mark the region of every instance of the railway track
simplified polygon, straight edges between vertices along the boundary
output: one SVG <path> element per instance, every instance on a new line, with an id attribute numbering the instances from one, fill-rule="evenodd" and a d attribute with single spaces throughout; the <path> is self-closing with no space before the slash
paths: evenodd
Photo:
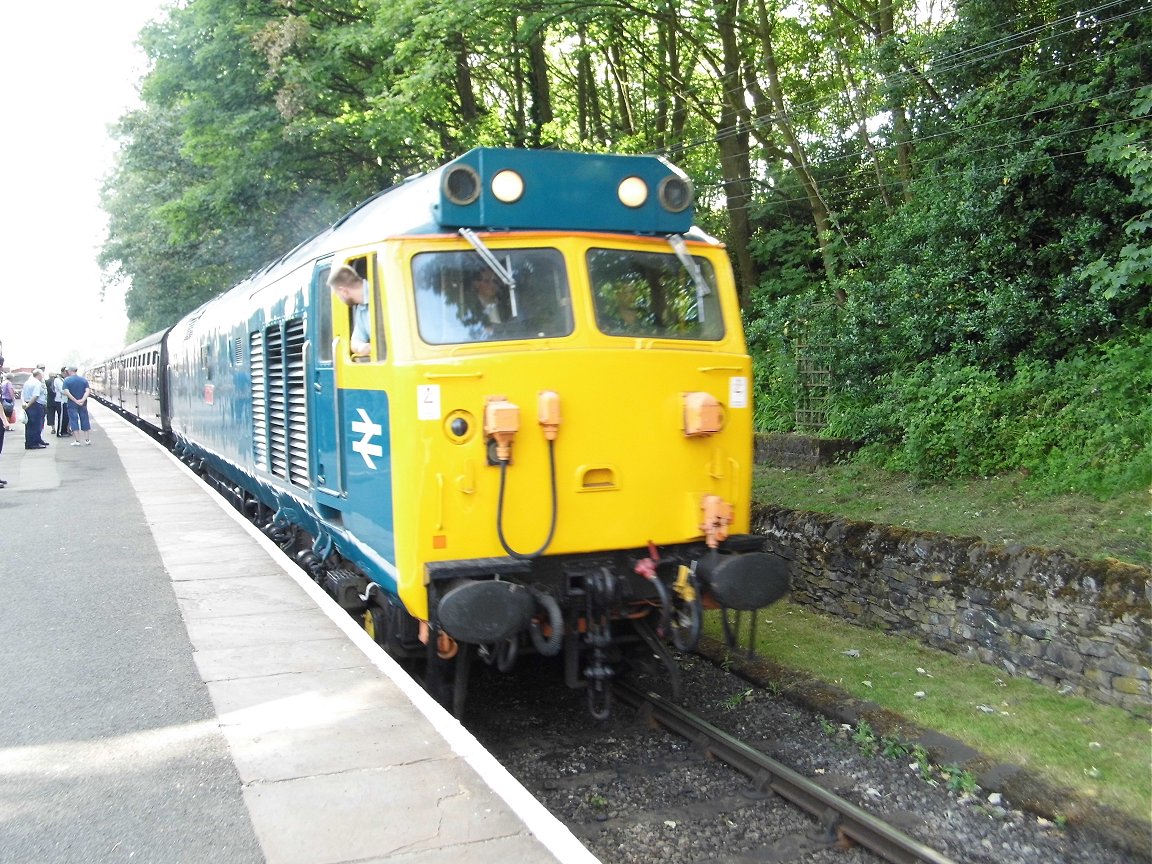
<path id="1" fill-rule="evenodd" d="M 774 793 L 800 807 L 819 820 L 824 829 L 828 845 L 859 844 L 892 864 L 956 864 L 952 859 L 927 846 L 889 823 L 869 813 L 717 727 L 703 718 L 669 702 L 657 694 L 640 690 L 624 683 L 618 683 L 614 691 L 617 699 L 630 705 L 652 721 L 684 737 L 709 755 L 718 758 L 748 777 L 755 792 Z"/>
<path id="2" fill-rule="evenodd" d="M 699 715 L 641 687 L 615 682 L 616 708 L 610 720 L 592 725 L 584 720 L 580 693 L 547 685 L 548 676 L 531 674 L 506 690 L 498 677 L 490 681 L 484 714 L 466 724 L 496 757 L 606 864 L 745 864 L 793 861 L 868 864 L 879 861 L 932 864 L 954 864 L 953 860 L 816 783 Z M 824 780 L 832 787 L 844 781 L 830 772 Z M 714 697 L 692 707 L 715 709 Z M 774 730 L 788 739 L 793 733 L 782 725 Z"/>
<path id="3" fill-rule="evenodd" d="M 682 698 L 673 703 L 660 670 L 634 666 L 614 684 L 616 707 L 608 721 L 588 723 L 580 691 L 568 690 L 541 658 L 526 657 L 513 675 L 479 674 L 476 691 L 485 697 L 464 723 L 480 742 L 605 864 L 873 864 L 878 861 L 971 864 L 1117 864 L 1134 860 L 1090 832 L 1059 827 L 1008 806 L 978 787 L 959 790 L 926 774 L 916 756 L 884 755 L 881 748 L 862 745 L 859 730 L 833 722 L 698 656 L 681 656 Z"/>

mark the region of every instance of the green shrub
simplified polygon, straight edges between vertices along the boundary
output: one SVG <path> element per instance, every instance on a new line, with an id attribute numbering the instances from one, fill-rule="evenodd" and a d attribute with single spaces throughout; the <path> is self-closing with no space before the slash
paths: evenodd
<path id="1" fill-rule="evenodd" d="M 829 434 L 852 436 L 876 445 L 864 451 L 863 459 L 926 479 L 1000 474 L 1020 470 L 1038 490 L 1051 492 L 1080 491 L 1100 496 L 1142 488 L 1152 480 L 1152 335 L 1145 331 L 1099 345 L 1088 346 L 1057 362 L 1018 359 L 1010 374 L 1002 377 L 990 370 L 967 365 L 952 355 L 925 361 L 904 375 L 891 374 L 867 388 L 837 394 Z"/>

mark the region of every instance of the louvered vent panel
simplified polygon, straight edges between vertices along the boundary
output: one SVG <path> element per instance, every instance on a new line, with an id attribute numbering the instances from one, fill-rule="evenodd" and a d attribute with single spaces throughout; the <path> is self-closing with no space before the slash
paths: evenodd
<path id="1" fill-rule="evenodd" d="M 287 478 L 287 419 L 285 395 L 284 354 L 283 336 L 279 324 L 265 329 L 267 365 L 267 380 L 270 471 L 276 476 Z"/>
<path id="2" fill-rule="evenodd" d="M 268 457 L 267 448 L 268 423 L 267 410 L 265 363 L 263 344 L 263 334 L 257 331 L 250 334 L 252 421 L 253 457 L 257 466 L 267 468 Z"/>
<path id="3" fill-rule="evenodd" d="M 300 487 L 310 487 L 308 456 L 308 438 L 306 381 L 304 359 L 305 332 L 303 320 L 294 320 L 287 323 L 285 329 L 286 386 L 287 440 L 289 480 Z"/>

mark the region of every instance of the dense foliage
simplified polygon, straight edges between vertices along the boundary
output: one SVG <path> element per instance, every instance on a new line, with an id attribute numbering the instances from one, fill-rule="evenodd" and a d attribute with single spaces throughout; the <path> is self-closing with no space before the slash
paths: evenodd
<path id="1" fill-rule="evenodd" d="M 664 153 L 697 181 L 702 225 L 728 242 L 736 266 L 757 373 L 757 421 L 762 430 L 795 429 L 798 419 L 822 418 L 823 431 L 872 441 L 871 455 L 891 466 L 929 477 L 1025 469 L 1043 485 L 1106 489 L 1148 482 L 1152 469 L 1152 387 L 1144 370 L 1152 312 L 1152 165 L 1148 132 L 1152 103 L 1152 9 L 1146 1 L 964 0 L 939 6 L 902 0 L 721 0 L 510 3 L 498 0 L 184 0 L 141 36 L 153 66 L 142 87 L 142 106 L 119 124 L 123 151 L 104 198 L 112 220 L 103 258 L 110 277 L 131 279 L 128 303 L 135 336 L 165 326 L 381 188 L 480 144 Z"/>

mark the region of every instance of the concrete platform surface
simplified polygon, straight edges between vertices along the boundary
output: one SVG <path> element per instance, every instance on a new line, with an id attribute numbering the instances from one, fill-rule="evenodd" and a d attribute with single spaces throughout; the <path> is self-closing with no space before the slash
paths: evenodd
<path id="1" fill-rule="evenodd" d="M 0 459 L 0 548 L 5 552 L 0 577 L 0 864 L 51 864 L 55 862 L 268 862 L 272 864 L 434 864 L 594 864 L 598 861 L 300 570 L 177 460 L 109 409 L 93 406 L 93 446 L 72 448 L 67 439 L 48 438 L 50 448 L 26 451 L 20 434 L 9 432 Z"/>

